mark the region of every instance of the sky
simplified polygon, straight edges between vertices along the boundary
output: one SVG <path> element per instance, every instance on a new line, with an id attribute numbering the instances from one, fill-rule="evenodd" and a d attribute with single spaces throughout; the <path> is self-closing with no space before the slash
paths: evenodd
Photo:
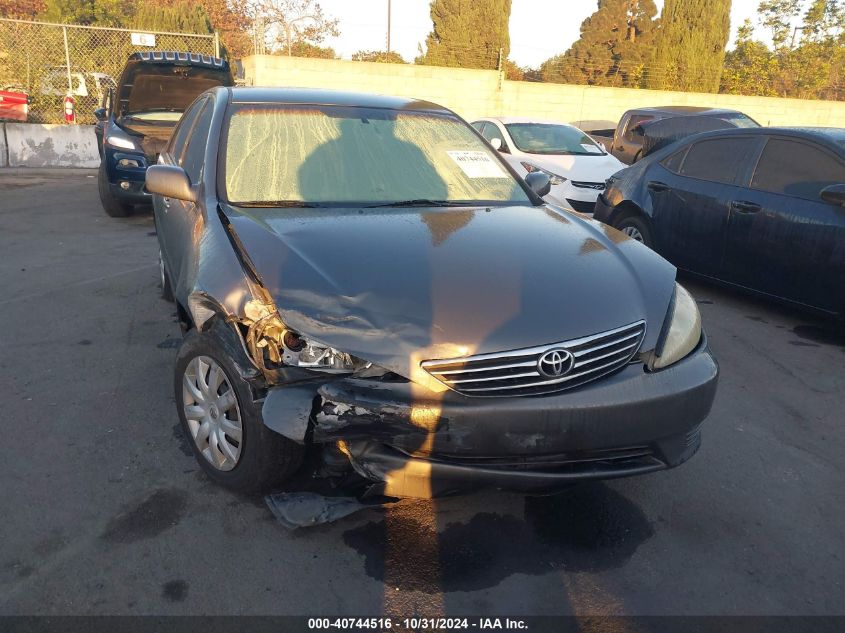
<path id="1" fill-rule="evenodd" d="M 521 66 L 536 67 L 550 57 L 564 52 L 579 36 L 581 22 L 597 9 L 597 0 L 512 0 L 510 27 L 511 47 L 511 59 Z M 326 42 L 344 59 L 349 59 L 352 54 L 360 50 L 384 50 L 386 46 L 387 14 L 388 0 L 318 0 L 324 12 L 339 19 L 341 35 Z M 406 61 L 412 61 L 418 54 L 418 45 L 423 44 L 432 26 L 429 13 L 429 0 L 392 0 L 391 48 L 401 54 Z M 732 41 L 738 27 L 747 17 L 754 18 L 759 0 L 733 0 L 731 20 Z M 655 0 L 659 10 L 664 0 Z"/>

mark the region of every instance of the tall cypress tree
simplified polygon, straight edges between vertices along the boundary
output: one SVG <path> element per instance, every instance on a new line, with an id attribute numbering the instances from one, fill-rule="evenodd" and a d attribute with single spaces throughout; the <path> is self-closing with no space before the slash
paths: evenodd
<path id="1" fill-rule="evenodd" d="M 648 87 L 658 89 L 709 92 L 718 92 L 726 48 L 729 39 L 731 0 L 665 0 L 654 50 L 654 57 L 649 67 L 646 82 Z"/>
<path id="2" fill-rule="evenodd" d="M 507 58 L 510 46 L 509 33 L 509 21 L 511 9 L 511 0 L 432 0 L 430 12 L 433 28 L 426 41 L 426 51 L 416 62 L 430 65 L 490 69 L 497 68 L 501 49 L 503 63 Z"/>
<path id="3" fill-rule="evenodd" d="M 540 70 L 544 81 L 581 84 L 639 86 L 644 65 L 652 45 L 655 31 L 654 15 L 658 14 L 654 0 L 598 0 L 598 9 L 581 24 L 581 37 L 563 54 L 552 58 L 543 63 Z"/>

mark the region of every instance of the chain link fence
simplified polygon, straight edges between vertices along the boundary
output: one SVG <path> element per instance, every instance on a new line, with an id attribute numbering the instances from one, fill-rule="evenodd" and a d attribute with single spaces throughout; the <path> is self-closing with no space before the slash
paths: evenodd
<path id="1" fill-rule="evenodd" d="M 76 100 L 76 123 L 95 123 L 93 110 L 100 106 L 107 91 L 115 86 L 129 55 L 137 51 L 162 50 L 177 50 L 219 56 L 219 42 L 217 35 L 159 32 L 135 32 L 125 29 L 58 24 L 6 19 L 0 19 L 0 90 L 19 90 L 27 93 L 30 99 L 28 121 L 40 123 L 64 123 L 64 97 L 69 94 Z"/>

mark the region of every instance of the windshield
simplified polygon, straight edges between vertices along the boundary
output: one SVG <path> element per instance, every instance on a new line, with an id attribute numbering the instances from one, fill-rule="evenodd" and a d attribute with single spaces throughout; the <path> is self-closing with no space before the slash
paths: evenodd
<path id="1" fill-rule="evenodd" d="M 505 125 L 517 148 L 523 152 L 535 154 L 592 155 L 605 155 L 604 150 L 582 131 L 572 126 L 553 124 L 527 123 L 513 123 Z"/>
<path id="2" fill-rule="evenodd" d="M 388 205 L 400 202 L 470 204 L 530 204 L 528 196 L 517 181 L 506 171 L 493 151 L 475 135 L 471 128 L 454 116 L 420 112 L 371 108 L 274 104 L 236 106 L 228 125 L 223 175 L 228 202 L 235 204 L 265 203 L 269 206 L 291 204 L 358 206 Z"/>
<path id="3" fill-rule="evenodd" d="M 727 114 L 722 116 L 723 119 L 733 124 L 738 128 L 756 128 L 761 126 L 757 122 L 747 115 L 740 113 L 736 113 L 734 114 Z"/>
<path id="4" fill-rule="evenodd" d="M 227 71 L 185 66 L 165 66 L 159 67 L 146 67 L 139 69 L 131 78 L 132 86 L 123 86 L 123 115 L 137 115 L 143 113 L 181 113 L 205 90 L 223 85 L 229 85 L 231 81 Z M 161 119 L 170 120 L 165 114 Z"/>

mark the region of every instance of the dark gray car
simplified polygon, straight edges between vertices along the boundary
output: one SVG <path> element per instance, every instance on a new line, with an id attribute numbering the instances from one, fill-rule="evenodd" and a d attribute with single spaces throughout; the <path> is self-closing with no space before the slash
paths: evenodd
<path id="1" fill-rule="evenodd" d="M 220 88 L 207 92 L 189 107 L 158 164 L 147 171 L 147 187 L 153 193 L 164 293 L 174 298 L 186 334 L 177 358 L 175 380 L 177 410 L 200 464 L 213 479 L 236 489 L 265 488 L 297 470 L 306 445 L 322 451 L 330 473 L 357 472 L 376 494 L 428 497 L 486 485 L 525 490 L 550 490 L 579 479 L 619 477 L 677 466 L 695 453 L 716 390 L 717 366 L 708 349 L 695 302 L 675 281 L 675 268 L 642 245 L 611 228 L 543 203 L 549 179 L 535 173 L 522 182 L 470 126 L 448 109 L 426 102 L 368 95 L 292 89 Z"/>

